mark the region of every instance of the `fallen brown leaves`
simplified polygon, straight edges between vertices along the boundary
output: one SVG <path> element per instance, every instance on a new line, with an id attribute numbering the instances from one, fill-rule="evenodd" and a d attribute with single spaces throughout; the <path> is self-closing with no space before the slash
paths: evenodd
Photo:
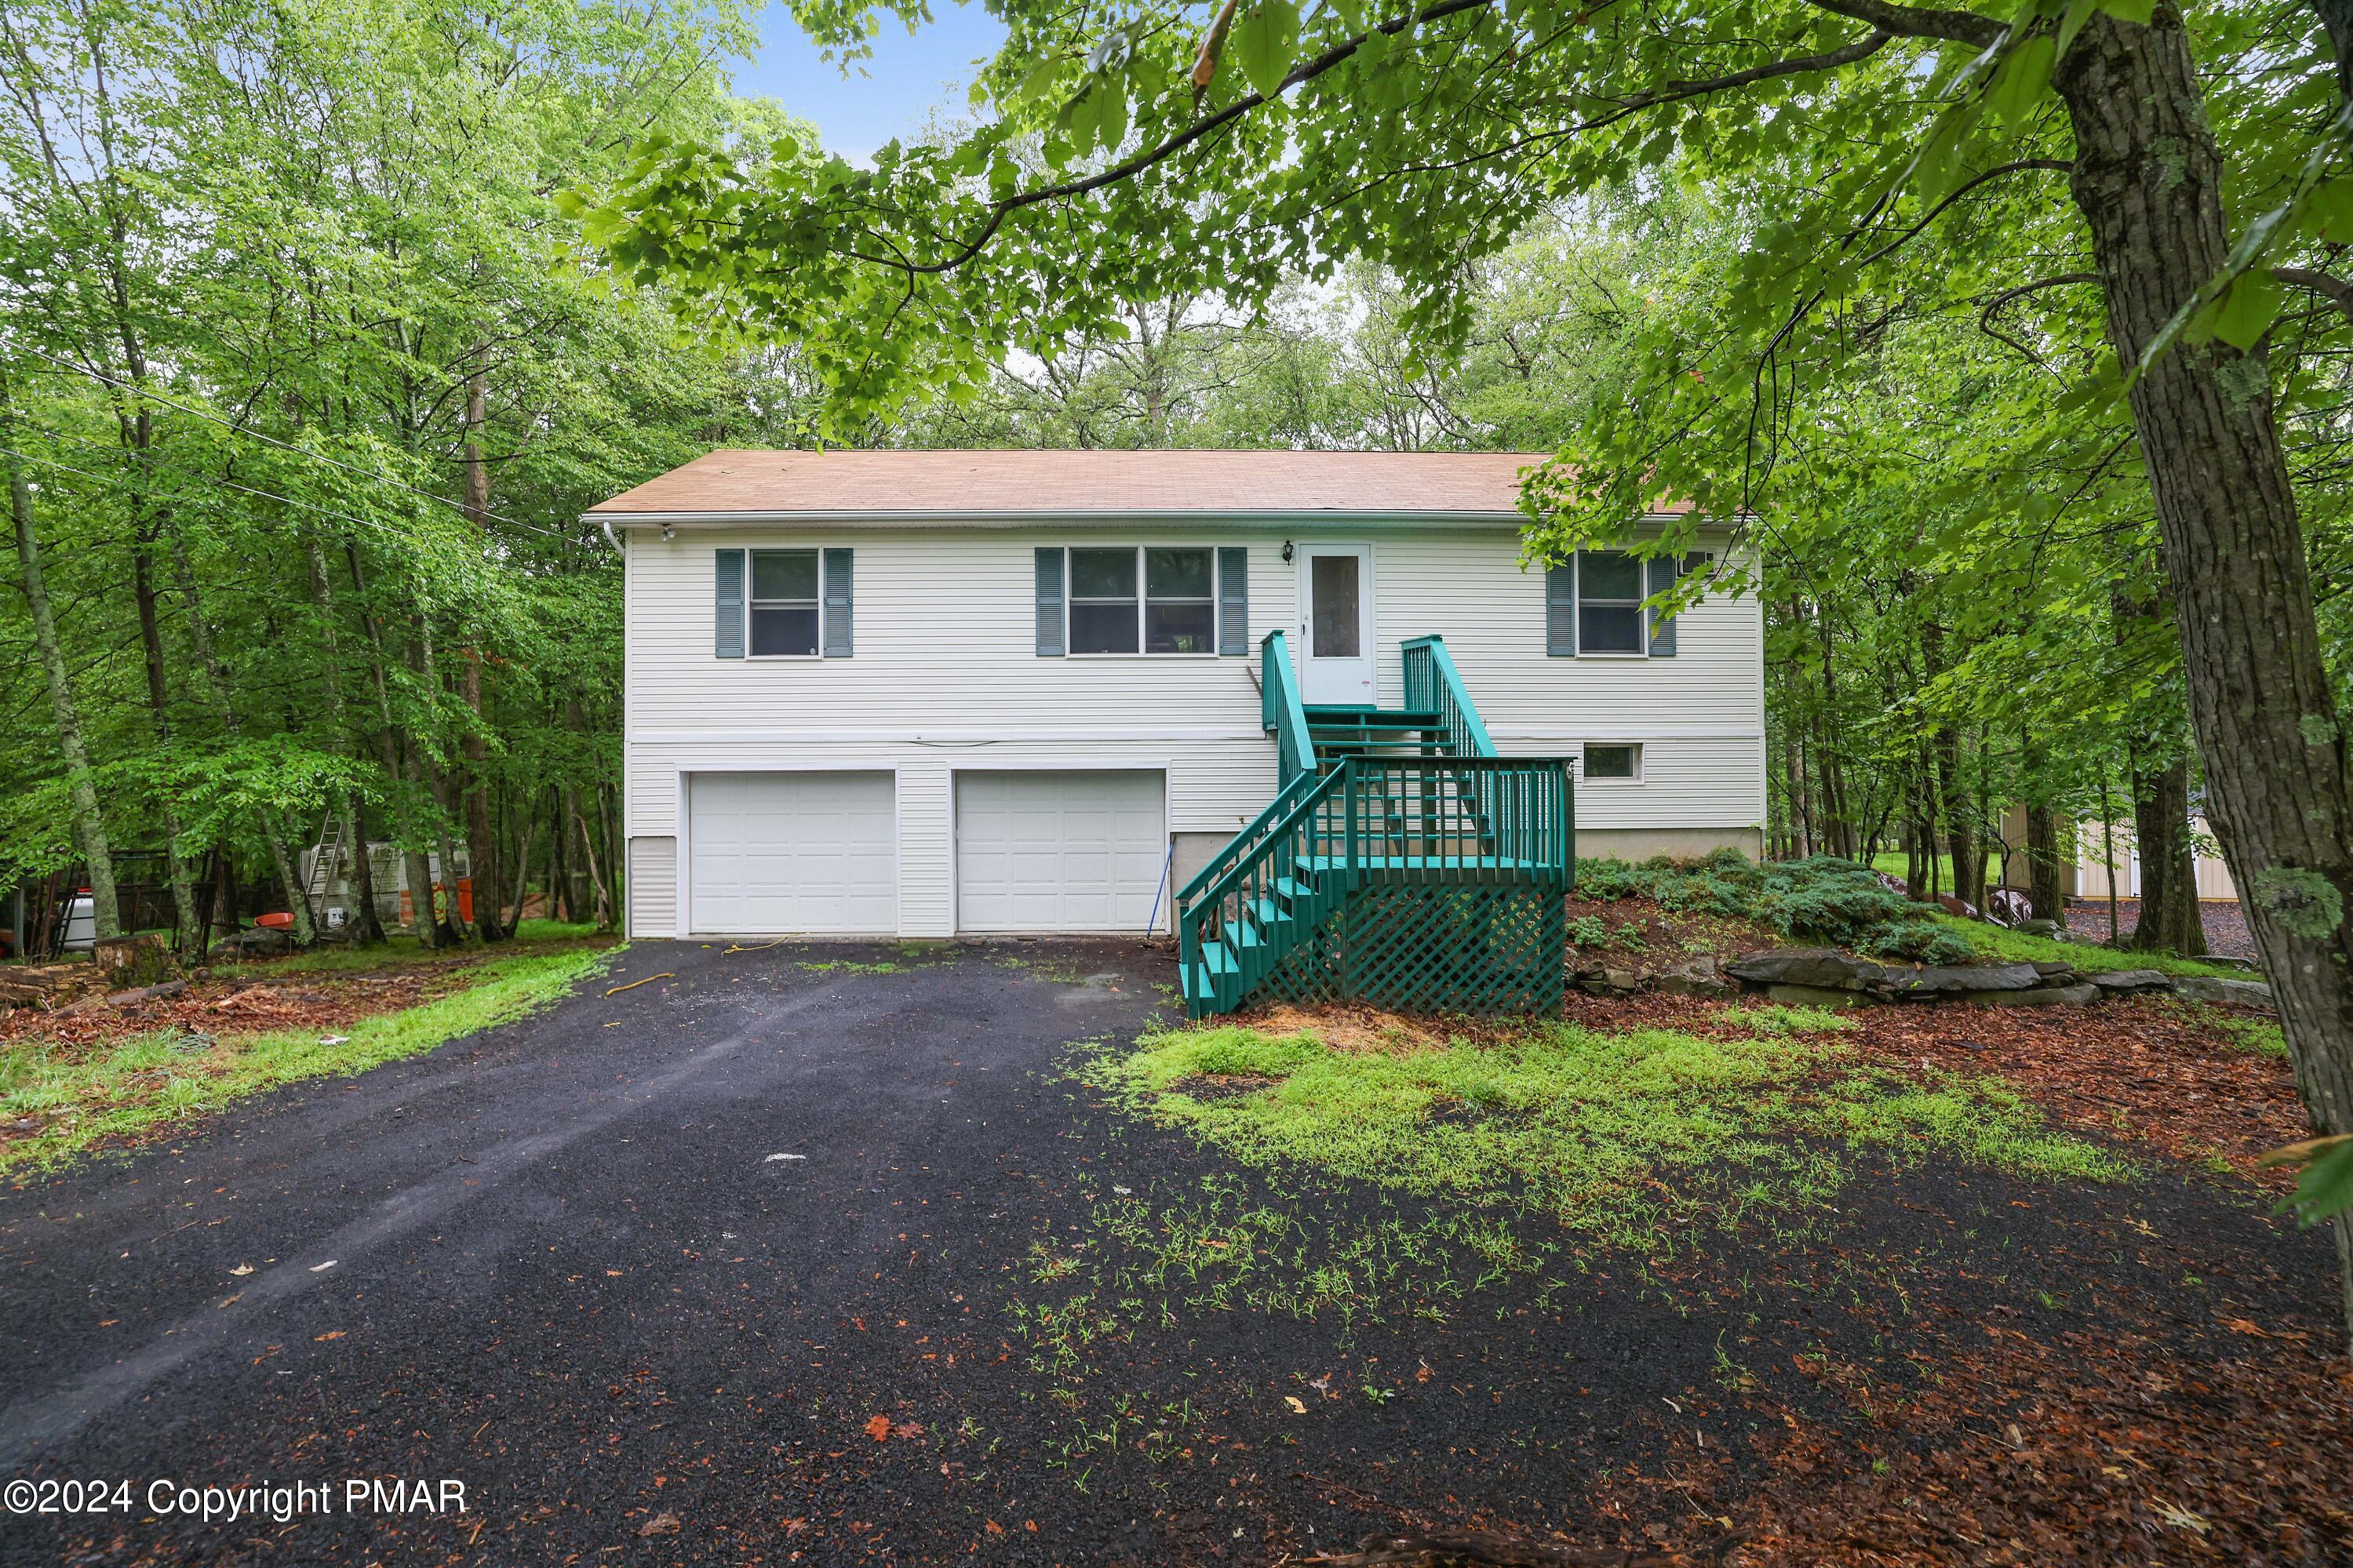
<path id="1" fill-rule="evenodd" d="M 1851 1015 L 1858 1029 L 1847 1037 L 1883 1058 L 1947 1070 L 1997 1073 L 2033 1099 L 2057 1120 L 2083 1131 L 2132 1138 L 2185 1161 L 2223 1160 L 2236 1174 L 2283 1191 L 2293 1184 L 2293 1173 L 2257 1168 L 2263 1153 L 2307 1132 L 2309 1126 L 2286 1060 L 2245 1048 L 2215 1025 L 2206 1011 L 2166 1001 L 2144 1000 L 2076 1007 L 1907 1005 L 1858 1009 Z"/>
<path id="2" fill-rule="evenodd" d="M 2293 1173 L 2257 1166 L 2264 1152 L 2308 1133 L 2309 1126 L 2286 1060 L 2250 1049 L 2217 1026 L 2215 1010 L 2143 997 L 2081 1006 L 2031 1007 L 1943 1004 L 1863 1005 L 1844 1015 L 1855 1027 L 1837 1037 L 1889 1068 L 2000 1077 L 2073 1131 L 2147 1144 L 2171 1157 L 2196 1163 L 2219 1159 L 2236 1175 L 2281 1192 L 2293 1185 Z M 1722 1017 L 1728 1005 L 1651 993 L 1607 997 L 1571 993 L 1564 1010 L 1567 1020 L 1598 1029 L 1662 1028 L 1712 1036 L 1748 1032 Z"/>
<path id="3" fill-rule="evenodd" d="M 2347 1489 L 2347 1456 L 2353 1453 L 2353 1371 L 2314 1346 L 2186 1360 L 2178 1342 L 2102 1330 L 2060 1336 L 2047 1345 L 2014 1333 L 1937 1364 L 1938 1375 L 1871 1436 L 1902 1453 L 1884 1475 L 1860 1465 L 1852 1442 L 1806 1425 L 1767 1445 L 1768 1479 L 1735 1508 L 1757 1529 L 1742 1561 L 1752 1568 L 1878 1568 L 1883 1564 L 2017 1567 L 2127 1563 L 2334 1564 L 2353 1561 L 2353 1492 Z"/>
<path id="4" fill-rule="evenodd" d="M 375 1015 L 407 1008 L 453 987 L 459 981 L 448 967 L 437 965 L 374 974 L 309 974 L 269 982 L 206 983 L 173 995 L 118 1008 L 101 1005 L 58 1012 L 21 1009 L 0 1013 L 0 1044 L 39 1043 L 72 1048 L 110 1047 L 137 1036 L 168 1028 L 211 1034 L 316 1028 L 323 1033 Z"/>

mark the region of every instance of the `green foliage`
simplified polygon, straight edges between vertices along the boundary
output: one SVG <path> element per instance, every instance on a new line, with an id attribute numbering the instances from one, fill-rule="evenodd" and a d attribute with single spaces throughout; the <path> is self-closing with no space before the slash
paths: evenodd
<path id="1" fill-rule="evenodd" d="M 1935 910 L 1890 890 L 1864 866 L 1830 857 L 1758 864 L 1728 848 L 1694 862 L 1662 857 L 1638 863 L 1602 859 L 1579 860 L 1578 892 L 1596 900 L 1646 897 L 1663 908 L 1756 921 L 1789 936 L 1820 941 L 1877 956 L 1905 958 L 1936 963 L 1961 962 L 1972 955 L 1969 944 L 1936 920 Z"/>

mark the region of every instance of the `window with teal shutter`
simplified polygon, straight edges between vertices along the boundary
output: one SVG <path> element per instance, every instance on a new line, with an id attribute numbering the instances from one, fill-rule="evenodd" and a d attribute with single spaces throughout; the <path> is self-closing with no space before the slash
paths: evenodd
<path id="1" fill-rule="evenodd" d="M 1569 561 L 1547 566 L 1546 573 L 1546 654 L 1553 657 L 1574 657 L 1577 650 L 1576 634 L 1576 569 L 1574 556 Z"/>
<path id="2" fill-rule="evenodd" d="M 741 658 L 744 657 L 744 602 L 745 552 L 740 549 L 724 549 L 715 552 L 714 656 L 720 658 Z"/>
<path id="3" fill-rule="evenodd" d="M 852 655 L 852 583 L 853 552 L 847 548 L 829 548 L 823 550 L 823 658 L 847 658 Z"/>
<path id="4" fill-rule="evenodd" d="M 1035 651 L 1039 657 L 1062 657 L 1065 652 L 1064 607 L 1064 550 L 1060 547 L 1039 547 L 1035 552 L 1036 609 L 1035 614 Z"/>

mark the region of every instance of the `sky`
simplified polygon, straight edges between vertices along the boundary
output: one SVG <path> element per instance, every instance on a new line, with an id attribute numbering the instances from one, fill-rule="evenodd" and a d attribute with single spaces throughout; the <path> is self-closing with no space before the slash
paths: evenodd
<path id="1" fill-rule="evenodd" d="M 762 43 L 756 57 L 733 66 L 733 84 L 739 95 L 776 98 L 788 110 L 816 123 L 826 149 L 861 163 L 894 135 L 904 139 L 920 128 L 933 109 L 955 116 L 969 114 L 964 91 L 976 73 L 975 63 L 993 53 L 1005 30 L 978 5 L 934 0 L 935 20 L 911 37 L 896 17 L 884 16 L 872 57 L 853 67 L 846 79 L 839 63 L 825 60 L 782 4 L 770 4 L 758 18 Z"/>

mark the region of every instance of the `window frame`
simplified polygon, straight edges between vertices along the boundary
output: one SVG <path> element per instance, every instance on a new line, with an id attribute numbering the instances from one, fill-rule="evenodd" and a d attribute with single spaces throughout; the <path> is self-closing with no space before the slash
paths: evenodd
<path id="1" fill-rule="evenodd" d="M 1130 547 L 1109 544 L 1063 545 L 1063 658 L 1079 659 L 1219 658 L 1224 566 L 1217 544 L 1145 542 Z M 1080 552 L 1114 552 L 1131 547 L 1135 560 L 1134 650 L 1079 651 L 1074 645 L 1074 612 L 1080 603 L 1073 555 Z M 1150 609 L 1154 604 L 1199 605 L 1208 614 L 1205 647 L 1198 652 L 1154 651 L 1148 645 Z M 1187 552 L 1206 555 L 1209 574 L 1207 597 L 1183 596 L 1155 599 L 1150 590 L 1149 554 L 1153 551 Z M 1116 604 L 1123 600 L 1088 597 L 1085 602 L 1092 605 Z"/>
<path id="2" fill-rule="evenodd" d="M 1580 784 L 1623 785 L 1640 784 L 1644 782 L 1644 744 L 1640 742 L 1608 741 L 1588 741 L 1579 743 L 1576 781 Z M 1588 755 L 1596 748 L 1626 750 L 1631 756 L 1631 772 L 1624 775 L 1593 775 L 1589 770 Z"/>
<path id="3" fill-rule="evenodd" d="M 744 577 L 744 658 L 748 660 L 816 660 L 824 658 L 825 637 L 824 552 L 820 546 L 746 547 Z M 815 634 L 810 653 L 758 653 L 754 651 L 755 612 L 760 607 L 798 607 L 806 605 L 813 611 Z M 807 555 L 812 559 L 815 593 L 809 600 L 754 597 L 757 575 L 756 562 L 761 555 Z"/>
<path id="4" fill-rule="evenodd" d="M 1647 568 L 1643 559 L 1625 551 L 1578 551 L 1576 567 L 1574 614 L 1577 657 L 1606 658 L 1651 658 L 1651 616 L 1646 604 Z M 1630 648 L 1592 648 L 1588 643 L 1584 616 L 1588 607 L 1605 609 L 1633 609 L 1637 615 L 1636 645 Z M 1597 599 L 1588 594 L 1587 563 L 1589 558 L 1607 555 L 1621 557 L 1630 563 L 1635 574 L 1635 593 L 1631 599 L 1614 596 Z"/>

